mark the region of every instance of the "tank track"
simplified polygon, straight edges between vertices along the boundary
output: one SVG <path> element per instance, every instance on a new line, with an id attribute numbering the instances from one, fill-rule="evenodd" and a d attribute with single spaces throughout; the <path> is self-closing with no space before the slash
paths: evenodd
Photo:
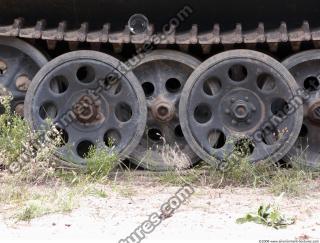
<path id="1" fill-rule="evenodd" d="M 293 51 L 299 51 L 303 42 L 311 42 L 315 48 L 320 48 L 320 27 L 312 28 L 308 21 L 304 21 L 299 28 L 289 30 L 286 22 L 281 22 L 278 28 L 271 30 L 267 30 L 264 23 L 258 23 L 257 28 L 253 30 L 244 30 L 242 24 L 238 23 L 233 30 L 224 31 L 219 24 L 214 24 L 212 30 L 207 32 L 199 33 L 197 24 L 193 24 L 190 30 L 178 33 L 173 24 L 169 28 L 168 35 L 163 35 L 160 33 L 156 33 L 154 25 L 150 24 L 146 33 L 140 34 L 132 34 L 128 26 L 125 26 L 123 30 L 114 32 L 111 29 L 111 23 L 104 24 L 100 30 L 94 31 L 90 30 L 89 23 L 85 22 L 77 29 L 68 29 L 67 21 L 61 21 L 56 28 L 46 28 L 46 20 L 38 20 L 34 26 L 25 26 L 23 18 L 16 18 L 11 25 L 0 26 L 0 36 L 7 36 L 18 37 L 28 39 L 41 39 L 47 42 L 48 49 L 54 50 L 58 41 L 64 41 L 68 42 L 70 50 L 77 50 L 79 43 L 91 43 L 92 49 L 99 50 L 101 44 L 110 43 L 113 47 L 115 53 L 121 53 L 124 45 L 129 44 L 134 44 L 138 50 L 144 43 L 149 42 L 163 46 L 177 44 L 182 51 L 187 52 L 190 45 L 200 45 L 202 50 L 203 54 L 209 54 L 211 50 L 212 45 L 222 45 L 227 49 L 231 49 L 234 44 L 244 44 L 246 47 L 254 49 L 257 44 L 267 44 L 271 52 L 276 52 L 280 43 L 290 43 Z M 161 37 L 158 44 L 153 37 L 154 35 Z"/>
<path id="2" fill-rule="evenodd" d="M 93 30 L 87 22 L 82 23 L 78 29 L 68 27 L 67 21 L 62 21 L 54 28 L 48 28 L 45 20 L 38 20 L 34 26 L 26 25 L 23 18 L 16 18 L 12 24 L 0 26 L 0 37 L 16 37 L 24 39 L 47 51 L 48 55 L 57 60 L 63 58 L 76 63 L 79 53 L 84 56 L 89 64 L 99 55 L 106 54 L 105 48 L 106 44 L 111 53 L 109 57 L 105 56 L 106 61 L 103 65 L 110 63 L 116 68 L 112 60 L 113 55 L 127 60 L 126 54 L 127 46 L 138 54 L 145 51 L 144 45 L 151 44 L 157 49 L 168 49 L 153 53 L 149 58 L 149 62 L 165 63 L 176 62 L 171 68 L 176 73 L 182 73 L 180 64 L 185 64 L 194 57 L 184 54 L 193 52 L 196 45 L 199 65 L 203 68 L 218 65 L 219 61 L 228 61 L 228 65 L 240 57 L 241 62 L 256 68 L 250 61 L 254 60 L 258 62 L 258 66 L 263 67 L 265 61 L 272 66 L 266 68 L 265 73 L 271 74 L 271 69 L 277 73 L 288 76 L 289 83 L 295 83 L 288 72 L 289 68 L 285 68 L 277 61 L 269 58 L 264 52 L 270 55 L 274 55 L 278 61 L 282 59 L 281 48 L 284 44 L 287 51 L 283 56 L 287 56 L 303 50 L 320 48 L 320 27 L 312 28 L 308 21 L 304 21 L 299 28 L 289 29 L 290 23 L 281 22 L 278 28 L 268 29 L 264 23 L 258 23 L 256 28 L 247 31 L 242 24 L 238 23 L 233 30 L 225 30 L 218 24 L 214 24 L 211 31 L 202 32 L 197 24 L 192 25 L 190 29 L 182 32 L 175 29 L 175 25 L 170 25 L 165 34 L 156 30 L 158 26 L 149 23 L 146 33 L 140 34 L 133 34 L 127 24 L 122 31 L 113 31 L 110 23 L 104 24 L 101 29 Z M 188 132 L 186 139 L 191 144 L 192 152 L 196 162 L 190 163 L 195 165 L 199 158 L 212 164 L 216 163 L 212 156 L 204 153 L 202 148 L 198 148 L 191 131 L 185 130 L 190 124 L 179 125 L 181 132 Z M 302 117 L 302 111 L 296 117 L 290 118 L 295 124 L 293 129 L 295 136 L 291 136 L 290 145 L 275 153 L 275 157 L 271 159 L 277 161 L 282 158 L 294 144 L 301 128 Z M 246 105 L 251 115 L 251 107 L 255 107 L 255 97 L 249 97 L 250 93 L 237 97 L 236 102 L 228 99 L 225 103 L 234 103 L 241 108 Z M 177 111 L 176 117 L 183 117 L 182 121 L 187 121 L 186 117 L 193 112 L 187 110 L 187 101 L 193 92 L 191 88 L 185 92 L 179 91 L 184 103 L 178 108 L 184 107 L 185 111 L 181 112 Z M 206 89 L 207 95 L 212 95 L 221 85 L 220 81 L 213 80 L 213 83 L 208 84 Z M 209 140 L 210 146 L 220 146 L 221 140 L 221 134 L 217 134 L 217 129 Z M 161 170 L 171 169 L 166 167 L 153 167 L 149 164 L 141 165 L 141 157 L 134 163 L 146 169 Z M 239 81 L 237 75 L 242 74 L 247 75 L 235 61 L 234 66 L 235 77 L 234 81 Z M 133 70 L 141 82 L 141 85 L 154 79 L 140 76 L 136 65 Z M 196 68 L 197 64 L 191 71 L 193 82 L 197 83 L 197 71 L 201 74 L 204 70 Z M 72 54 L 68 49 L 72 51 L 83 49 L 90 49 L 102 52 L 95 54 L 90 51 L 82 51 Z M 262 90 L 268 87 L 269 78 L 262 80 Z M 58 61 L 47 64 L 48 72 L 57 65 Z M 228 51 L 228 49 L 245 49 L 262 50 L 262 54 L 249 50 L 242 50 Z M 272 143 L 275 138 L 265 137 L 265 144 Z M 143 95 L 140 84 L 136 85 L 140 87 L 136 91 L 138 97 Z M 155 101 L 147 105 L 153 109 L 159 104 Z M 238 120 L 232 120 L 235 124 L 244 123 L 238 116 Z M 178 49 L 185 53 L 174 53 L 170 49 Z M 226 108 L 225 113 L 229 116 L 233 106 L 230 109 Z M 62 42 L 65 49 L 59 51 L 59 46 Z M 311 77 L 302 77 L 303 81 L 307 81 Z M 35 106 L 27 102 L 30 110 Z M 243 138 L 239 143 L 248 144 Z M 174 70 L 174 66 L 178 63 L 179 69 Z M 284 96 L 292 97 L 293 93 L 289 93 Z M 201 61 L 213 56 L 200 65 Z M 320 76 L 314 75 L 315 79 L 320 80 Z M 250 124 L 252 120 L 248 118 L 246 122 Z M 220 161 L 224 161 L 224 158 L 216 157 Z M 319 90 L 319 84 L 313 91 Z M 288 162 L 292 162 L 288 158 L 283 158 Z M 142 70 L 150 68 L 146 65 Z M 130 82 L 138 82 L 129 78 Z M 239 94 L 243 91 L 235 89 Z M 284 89 L 282 95 L 288 90 Z M 246 98 L 245 102 L 241 96 Z M 43 82 L 38 78 L 39 83 Z M 52 50 L 52 55 L 48 54 Z M 216 54 L 224 51 L 228 52 Z M 132 104 L 137 103 L 132 100 Z"/>

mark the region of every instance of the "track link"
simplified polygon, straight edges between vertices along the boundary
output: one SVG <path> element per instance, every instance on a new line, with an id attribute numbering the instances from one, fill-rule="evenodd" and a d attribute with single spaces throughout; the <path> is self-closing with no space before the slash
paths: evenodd
<path id="1" fill-rule="evenodd" d="M 132 34 L 128 26 L 125 26 L 123 30 L 114 32 L 111 29 L 111 23 L 104 24 L 100 30 L 91 31 L 87 22 L 82 23 L 78 29 L 68 29 L 67 21 L 61 21 L 56 28 L 46 28 L 46 20 L 38 20 L 34 26 L 25 26 L 23 18 L 18 18 L 10 25 L 0 26 L 0 36 L 11 36 L 29 39 L 41 39 L 46 41 L 49 49 L 55 49 L 56 45 L 58 41 L 67 41 L 71 50 L 76 50 L 80 43 L 87 42 L 92 45 L 92 49 L 99 50 L 101 44 L 110 43 L 116 53 L 121 53 L 124 44 L 133 44 L 139 49 L 143 44 L 151 42 L 155 44 L 164 46 L 168 45 L 177 44 L 181 50 L 187 52 L 191 45 L 200 45 L 204 54 L 209 54 L 213 45 L 222 45 L 227 49 L 231 49 L 234 44 L 243 44 L 250 48 L 255 48 L 257 44 L 267 44 L 271 52 L 276 52 L 280 43 L 289 43 L 294 51 L 299 51 L 302 42 L 312 42 L 316 48 L 320 48 L 320 28 L 311 28 L 309 21 L 304 21 L 300 27 L 289 31 L 286 22 L 281 22 L 279 28 L 271 30 L 266 30 L 264 23 L 258 23 L 257 28 L 253 30 L 244 30 L 242 24 L 238 23 L 232 31 L 224 31 L 219 24 L 214 24 L 211 31 L 200 33 L 196 24 L 192 25 L 191 29 L 188 31 L 177 33 L 174 24 L 169 26 L 168 36 L 155 32 L 154 25 L 150 24 L 146 33 L 140 34 Z M 161 38 L 152 38 L 156 36 Z"/>

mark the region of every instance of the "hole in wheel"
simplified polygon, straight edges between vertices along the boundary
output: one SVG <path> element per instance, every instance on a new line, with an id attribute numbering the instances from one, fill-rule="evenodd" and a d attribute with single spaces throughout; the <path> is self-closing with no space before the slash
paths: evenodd
<path id="1" fill-rule="evenodd" d="M 109 130 L 105 133 L 104 138 L 105 145 L 108 147 L 111 147 L 116 146 L 120 144 L 121 136 L 119 132 L 116 130 L 113 129 Z"/>
<path id="2" fill-rule="evenodd" d="M 211 119 L 212 115 L 211 111 L 209 106 L 205 104 L 199 104 L 195 109 L 194 114 L 194 118 L 195 118 L 197 122 L 201 123 L 205 123 L 209 121 Z"/>
<path id="3" fill-rule="evenodd" d="M 120 103 L 116 106 L 115 110 L 115 114 L 118 120 L 122 122 L 126 122 L 130 120 L 132 116 L 132 110 L 130 106 L 126 103 Z"/>
<path id="4" fill-rule="evenodd" d="M 44 120 L 49 118 L 50 119 L 54 119 L 57 115 L 57 110 L 56 106 L 52 103 L 50 102 L 48 102 L 42 105 L 41 106 L 39 110 L 39 114 L 42 119 Z"/>
<path id="5" fill-rule="evenodd" d="M 272 145 L 278 141 L 280 137 L 280 135 L 277 129 L 273 125 L 269 124 L 268 124 L 262 128 L 261 138 L 263 143 L 267 145 Z"/>
<path id="6" fill-rule="evenodd" d="M 225 145 L 226 141 L 226 137 L 224 133 L 219 130 L 214 130 L 210 132 L 208 136 L 208 140 L 211 147 L 215 149 L 219 149 L 221 148 Z"/>
<path id="7" fill-rule="evenodd" d="M 142 84 L 142 87 L 144 91 L 146 97 L 149 97 L 153 95 L 155 88 L 153 84 L 149 82 L 146 82 Z"/>
<path id="8" fill-rule="evenodd" d="M 31 83 L 31 81 L 28 75 L 26 74 L 23 74 L 19 75 L 16 79 L 15 84 L 17 89 L 22 92 L 26 92 L 28 89 Z"/>
<path id="9" fill-rule="evenodd" d="M 68 132 L 67 134 L 66 130 L 62 129 L 61 127 L 55 126 L 56 130 L 57 130 L 56 133 L 55 133 L 49 138 L 52 139 L 57 147 L 62 147 L 66 145 L 68 143 L 69 139 Z"/>
<path id="10" fill-rule="evenodd" d="M 5 108 L 1 103 L 0 105 L 0 115 L 3 115 L 5 112 Z"/>
<path id="11" fill-rule="evenodd" d="M 67 90 L 68 86 L 68 82 L 66 78 L 62 76 L 58 76 L 54 78 L 50 81 L 50 89 L 55 93 L 59 94 L 63 93 Z"/>
<path id="12" fill-rule="evenodd" d="M 234 153 L 235 153 L 239 156 L 243 158 L 250 156 L 253 152 L 255 147 L 253 142 L 249 139 L 248 138 L 244 138 L 235 142 L 234 147 Z"/>
<path id="13" fill-rule="evenodd" d="M 167 80 L 166 84 L 166 88 L 170 93 L 174 93 L 178 92 L 181 88 L 181 84 L 179 80 L 175 78 L 171 78 Z"/>
<path id="14" fill-rule="evenodd" d="M 155 128 L 152 128 L 148 130 L 148 134 L 147 134 L 150 139 L 155 142 L 159 142 L 162 141 L 162 133 L 159 129 Z"/>
<path id="15" fill-rule="evenodd" d="M 274 115 L 279 117 L 283 117 L 287 115 L 288 114 L 289 106 L 287 102 L 284 99 L 280 98 L 275 98 L 271 105 L 271 110 Z"/>
<path id="16" fill-rule="evenodd" d="M 299 136 L 299 137 L 303 137 L 301 138 L 306 137 L 307 137 L 308 133 L 308 129 L 306 125 L 304 124 L 303 124 L 300 131 Z"/>
<path id="17" fill-rule="evenodd" d="M 0 75 L 4 75 L 5 74 L 7 70 L 7 66 L 6 62 L 0 59 Z"/>
<path id="18" fill-rule="evenodd" d="M 76 75 L 77 75 L 78 80 L 83 83 L 89 83 L 93 81 L 94 81 L 95 76 L 94 69 L 92 67 L 88 66 L 83 66 L 79 68 Z"/>
<path id="19" fill-rule="evenodd" d="M 311 76 L 311 77 L 306 78 L 304 82 L 304 88 L 309 91 L 315 91 L 319 89 L 319 85 L 320 85 L 318 78 L 316 77 Z"/>
<path id="20" fill-rule="evenodd" d="M 257 80 L 257 84 L 259 88 L 263 91 L 269 91 L 273 90 L 276 86 L 276 83 L 273 77 L 268 74 L 260 74 Z"/>
<path id="21" fill-rule="evenodd" d="M 204 92 L 208 95 L 213 96 L 217 94 L 221 88 L 221 83 L 219 79 L 215 78 L 210 78 L 204 82 L 203 87 Z"/>
<path id="22" fill-rule="evenodd" d="M 231 80 L 239 82 L 245 80 L 247 76 L 248 75 L 247 70 L 243 65 L 237 64 L 238 65 L 234 65 L 230 68 L 228 73 Z"/>
<path id="23" fill-rule="evenodd" d="M 82 158 L 86 158 L 88 156 L 90 149 L 91 149 L 95 146 L 94 145 L 91 141 L 85 140 L 81 142 L 80 142 L 77 147 L 77 154 Z"/>
<path id="24" fill-rule="evenodd" d="M 21 101 L 15 104 L 17 105 L 14 106 L 14 110 L 15 114 L 21 117 L 24 117 L 24 103 L 25 102 Z"/>
<path id="25" fill-rule="evenodd" d="M 174 132 L 176 137 L 181 138 L 185 137 L 184 136 L 183 131 L 182 133 L 181 125 L 177 125 L 179 126 L 176 126 Z"/>

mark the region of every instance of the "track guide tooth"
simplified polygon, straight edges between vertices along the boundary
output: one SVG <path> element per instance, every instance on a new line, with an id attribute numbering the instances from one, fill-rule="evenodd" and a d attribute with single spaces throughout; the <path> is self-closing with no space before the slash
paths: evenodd
<path id="1" fill-rule="evenodd" d="M 209 33 L 200 34 L 198 37 L 199 44 L 201 45 L 203 53 L 205 54 L 209 54 L 211 51 L 211 49 L 212 45 L 217 44 L 219 44 L 221 40 L 220 33 L 220 28 L 219 24 L 214 24 L 212 31 L 208 32 Z"/>
<path id="2" fill-rule="evenodd" d="M 313 43 L 315 47 L 316 48 L 320 48 L 320 28 L 319 28 L 315 29 L 315 30 L 311 32 L 311 36 Z"/>
<path id="3" fill-rule="evenodd" d="M 101 43 L 99 42 L 90 42 L 90 46 L 92 50 L 99 51 L 101 48 Z"/>
<path id="4" fill-rule="evenodd" d="M 100 31 L 91 32 L 87 34 L 86 41 L 92 43 L 107 43 L 109 39 L 110 28 L 110 24 L 108 23 L 105 23 Z"/>
<path id="5" fill-rule="evenodd" d="M 176 37 L 176 42 L 179 43 L 179 46 L 181 50 L 186 52 L 189 50 L 189 46 L 192 44 L 197 44 L 198 42 L 198 26 L 196 25 L 192 25 L 192 27 L 189 31 L 185 33 L 179 34 Z"/>
<path id="6" fill-rule="evenodd" d="M 116 53 L 121 53 L 123 48 L 123 44 L 126 43 L 130 43 L 131 37 L 130 30 L 128 26 L 126 25 L 123 31 L 116 32 L 114 33 L 110 33 L 109 36 L 109 41 L 112 45 L 115 52 Z"/>
<path id="7" fill-rule="evenodd" d="M 121 53 L 123 48 L 123 43 L 113 43 L 112 46 L 115 53 Z"/>
<path id="8" fill-rule="evenodd" d="M 246 45 L 248 47 L 252 49 L 254 49 L 258 43 L 263 43 L 266 41 L 265 28 L 263 23 L 259 23 L 257 28 L 253 31 L 251 31 L 244 33 L 243 37 L 243 41 Z"/>
<path id="9" fill-rule="evenodd" d="M 19 37 L 23 38 L 36 39 L 40 39 L 42 35 L 42 31 L 44 30 L 46 25 L 46 21 L 44 20 L 39 20 L 34 27 L 26 28 L 24 28 L 20 29 L 19 36 Z"/>
<path id="10" fill-rule="evenodd" d="M 88 32 L 88 23 L 85 22 L 84 24 L 83 22 L 78 30 L 70 31 L 65 32 L 64 39 L 65 41 L 72 42 L 82 42 L 86 41 L 86 37 Z"/>
<path id="11" fill-rule="evenodd" d="M 50 41 L 62 41 L 64 38 L 65 31 L 67 26 L 67 24 L 64 20 L 63 22 L 60 22 L 57 28 L 53 29 L 50 29 L 42 32 L 42 39 Z"/>
<path id="12" fill-rule="evenodd" d="M 188 52 L 189 50 L 189 45 L 187 44 L 179 44 L 179 47 L 180 51 L 184 52 Z"/>
<path id="13" fill-rule="evenodd" d="M 311 40 L 311 35 L 309 23 L 306 21 L 304 21 L 301 27 L 297 29 L 290 32 L 289 33 L 289 41 L 292 42 L 298 42 L 307 41 Z"/>
<path id="14" fill-rule="evenodd" d="M 111 33 L 110 32 L 109 38 L 109 42 L 113 44 L 114 43 L 130 43 L 131 38 L 130 34 L 130 30 L 128 26 L 125 26 L 124 30 L 122 31 Z"/>
<path id="15" fill-rule="evenodd" d="M 176 41 L 177 43 L 178 41 L 180 50 L 184 52 L 188 52 L 190 43 L 191 44 L 196 44 L 197 42 L 197 34 L 198 30 L 197 25 L 193 25 L 191 30 L 187 32 L 179 34 L 176 37 Z M 195 43 L 192 43 L 193 42 Z"/>
<path id="16" fill-rule="evenodd" d="M 168 27 L 170 28 L 166 31 L 161 32 L 163 33 L 156 34 L 153 40 L 154 43 L 157 44 L 166 44 L 164 45 L 171 44 L 176 44 L 174 43 L 180 44 L 176 42 L 176 26 L 172 24 Z"/>
<path id="17" fill-rule="evenodd" d="M 18 36 L 23 25 L 24 21 L 24 19 L 22 18 L 16 18 L 13 23 L 12 25 L 2 26 L 0 28 L 0 36 Z"/>
<path id="18" fill-rule="evenodd" d="M 69 41 L 68 44 L 70 50 L 73 51 L 77 50 L 78 49 L 79 43 L 78 41 Z"/>
<path id="19" fill-rule="evenodd" d="M 147 31 L 144 33 L 139 34 L 135 34 L 131 36 L 131 43 L 132 43 L 139 46 L 143 45 L 145 43 L 149 43 L 151 42 L 151 38 L 154 33 L 154 25 L 150 24 L 147 28 Z"/>
<path id="20" fill-rule="evenodd" d="M 297 29 L 290 32 L 289 33 L 289 39 L 293 51 L 298 52 L 301 48 L 301 43 L 304 41 L 309 41 L 311 40 L 311 36 L 310 27 L 308 21 L 304 21 L 301 27 Z"/>
<path id="21" fill-rule="evenodd" d="M 279 43 L 284 42 L 288 42 L 289 40 L 287 28 L 287 26 L 285 22 L 282 22 L 279 28 L 273 31 L 268 32 L 266 35 L 266 41 L 268 44 L 271 52 L 276 52 L 278 49 Z"/>
<path id="22" fill-rule="evenodd" d="M 52 40 L 46 40 L 48 50 L 49 49 L 50 50 L 54 50 L 56 48 L 57 42 L 58 41 Z"/>
<path id="23" fill-rule="evenodd" d="M 222 44 L 227 46 L 236 44 L 240 44 L 243 43 L 242 26 L 240 23 L 238 23 L 233 31 L 225 33 L 221 35 L 221 42 Z"/>

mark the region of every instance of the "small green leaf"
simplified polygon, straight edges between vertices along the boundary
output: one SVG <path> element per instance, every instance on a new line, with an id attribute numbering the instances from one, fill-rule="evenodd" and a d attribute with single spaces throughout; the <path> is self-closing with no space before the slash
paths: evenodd
<path id="1" fill-rule="evenodd" d="M 246 214 L 244 218 L 238 218 L 235 223 L 241 224 L 249 222 L 253 222 L 258 224 L 262 224 L 277 229 L 282 228 L 295 223 L 295 220 L 292 218 L 287 218 L 281 214 L 277 207 L 269 204 L 266 206 L 264 205 L 260 205 L 257 211 L 257 214 L 251 213 Z"/>

